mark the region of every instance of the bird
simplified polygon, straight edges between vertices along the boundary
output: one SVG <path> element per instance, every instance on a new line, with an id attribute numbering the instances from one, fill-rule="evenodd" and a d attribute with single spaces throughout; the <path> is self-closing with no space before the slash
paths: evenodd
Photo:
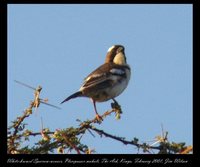
<path id="1" fill-rule="evenodd" d="M 104 102 L 112 99 L 115 103 L 116 101 L 114 98 L 120 95 L 126 88 L 129 82 L 131 74 L 131 69 L 129 65 L 128 65 L 126 61 L 125 50 L 124 46 L 122 45 L 117 44 L 112 46 L 108 49 L 104 63 L 92 72 L 85 78 L 83 83 L 79 90 L 71 95 L 61 102 L 61 104 L 70 100 L 74 98 L 81 97 L 85 97 L 90 98 L 93 104 L 97 120 L 102 120 L 101 116 L 98 114 L 96 106 L 96 102 Z"/>

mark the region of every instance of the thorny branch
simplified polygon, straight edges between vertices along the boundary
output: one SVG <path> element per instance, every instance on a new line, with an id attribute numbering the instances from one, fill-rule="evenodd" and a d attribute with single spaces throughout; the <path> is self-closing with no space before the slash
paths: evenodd
<path id="1" fill-rule="evenodd" d="M 133 145 L 139 148 L 141 147 L 141 148 L 145 146 L 144 144 L 139 144 L 137 141 L 137 139 L 135 140 L 130 141 L 125 139 L 124 137 L 119 137 L 115 136 L 103 131 L 104 130 L 102 130 L 96 128 L 90 127 L 88 128 L 96 132 L 101 136 L 103 135 L 107 137 L 121 142 L 126 145 Z M 155 149 L 159 150 L 160 148 L 159 146 L 155 147 L 157 146 L 147 146 L 146 144 L 146 148 L 147 147 L 150 149 Z"/>
<path id="2" fill-rule="evenodd" d="M 56 148 L 58 153 L 65 153 L 66 150 L 68 150 L 67 153 L 73 150 L 78 154 L 84 153 L 89 154 L 93 152 L 87 145 L 81 143 L 81 138 L 87 131 L 93 135 L 92 131 L 97 133 L 98 135 L 107 137 L 114 140 L 121 142 L 126 145 L 131 145 L 135 146 L 139 149 L 142 149 L 143 152 L 154 153 L 153 150 L 157 150 L 158 153 L 167 154 L 177 153 L 184 154 L 189 154 L 192 150 L 192 146 L 185 146 L 185 143 L 179 143 L 169 142 L 167 138 L 168 133 L 163 131 L 162 136 L 157 136 L 156 140 L 153 144 L 141 143 L 140 144 L 139 139 L 135 138 L 132 140 L 127 140 L 123 137 L 119 137 L 108 133 L 103 130 L 98 129 L 94 126 L 96 123 L 101 124 L 96 117 L 93 119 L 82 122 L 79 119 L 80 124 L 78 128 L 70 127 L 62 130 L 58 129 L 54 131 L 50 131 L 50 130 L 46 128 L 42 128 L 41 132 L 33 132 L 30 130 L 25 129 L 26 124 L 24 123 L 25 119 L 29 117 L 32 113 L 32 109 L 35 107 L 34 102 L 31 102 L 29 107 L 25 110 L 22 116 L 17 118 L 8 129 L 8 139 L 7 143 L 8 147 L 8 154 L 33 154 L 55 152 Z M 111 105 L 112 109 L 107 111 L 100 116 L 104 119 L 109 115 L 115 112 L 116 119 L 120 119 L 120 115 L 122 114 L 121 106 L 120 106 L 115 99 L 113 104 L 112 102 Z M 40 136 L 43 138 L 37 142 L 32 148 L 27 147 L 20 147 L 20 143 L 22 142 L 22 138 L 29 141 L 31 136 L 35 137 L 36 136 Z"/>

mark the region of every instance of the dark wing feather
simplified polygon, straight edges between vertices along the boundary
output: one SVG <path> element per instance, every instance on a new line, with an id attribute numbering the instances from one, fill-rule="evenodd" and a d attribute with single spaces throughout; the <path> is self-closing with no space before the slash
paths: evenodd
<path id="1" fill-rule="evenodd" d="M 109 66 L 109 64 L 104 64 L 102 65 L 91 73 L 84 79 L 84 83 L 83 83 L 82 87 L 89 87 L 95 84 L 95 85 L 102 82 L 106 80 L 109 74 L 107 73 Z"/>

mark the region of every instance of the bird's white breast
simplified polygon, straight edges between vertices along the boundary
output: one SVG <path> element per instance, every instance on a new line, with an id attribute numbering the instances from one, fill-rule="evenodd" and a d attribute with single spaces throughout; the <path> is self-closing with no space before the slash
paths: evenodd
<path id="1" fill-rule="evenodd" d="M 104 91 L 106 92 L 108 96 L 104 99 L 100 99 L 96 101 L 101 102 L 109 100 L 118 96 L 125 90 L 129 82 L 131 73 L 129 69 L 126 69 L 126 78 L 121 78 L 118 76 L 114 76 L 112 77 L 113 81 L 113 86 L 109 88 L 108 88 Z"/>
<path id="2" fill-rule="evenodd" d="M 119 77 L 118 76 L 114 76 L 116 77 L 115 80 L 115 84 L 111 90 L 110 89 L 110 94 L 112 97 L 113 98 L 121 94 L 126 88 L 129 82 L 130 78 L 130 70 L 126 69 L 126 78 L 124 78 L 120 80 L 119 81 Z"/>

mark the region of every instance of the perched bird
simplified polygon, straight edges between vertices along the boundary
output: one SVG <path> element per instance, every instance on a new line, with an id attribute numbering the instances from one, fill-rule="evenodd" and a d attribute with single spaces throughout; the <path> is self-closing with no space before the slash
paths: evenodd
<path id="1" fill-rule="evenodd" d="M 80 89 L 75 93 L 66 98 L 61 104 L 73 98 L 80 97 L 87 97 L 91 99 L 93 103 L 96 116 L 97 119 L 101 118 L 102 119 L 99 115 L 96 108 L 96 102 L 102 102 L 107 101 L 111 99 L 115 100 L 114 98 L 121 94 L 127 86 L 130 79 L 131 71 L 129 66 L 126 62 L 125 49 L 122 45 L 115 45 L 111 47 L 108 50 L 104 64 L 99 67 L 87 76 L 84 80 L 84 82 Z"/>

